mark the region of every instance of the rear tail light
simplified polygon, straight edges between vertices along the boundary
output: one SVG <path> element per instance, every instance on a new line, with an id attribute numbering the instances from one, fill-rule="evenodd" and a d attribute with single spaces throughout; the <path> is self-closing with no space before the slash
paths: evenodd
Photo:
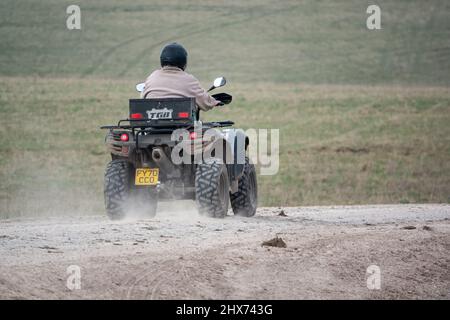
<path id="1" fill-rule="evenodd" d="M 190 132 L 189 137 L 192 141 L 193 140 L 197 138 L 197 132 L 193 131 L 194 132 Z"/>
<path id="2" fill-rule="evenodd" d="M 130 141 L 129 140 L 129 135 L 126 133 L 122 133 L 120 137 L 120 140 L 124 142 Z"/>
<path id="3" fill-rule="evenodd" d="M 142 119 L 144 118 L 142 114 L 140 113 L 134 113 L 130 115 L 130 118 L 133 119 Z"/>
<path id="4" fill-rule="evenodd" d="M 179 118 L 189 118 L 189 112 L 179 112 L 178 115 Z"/>

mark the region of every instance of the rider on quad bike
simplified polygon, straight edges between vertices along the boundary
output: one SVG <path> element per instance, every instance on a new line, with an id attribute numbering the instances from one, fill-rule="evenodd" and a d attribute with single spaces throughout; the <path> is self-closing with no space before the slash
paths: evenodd
<path id="1" fill-rule="evenodd" d="M 249 217 L 255 214 L 257 206 L 257 186 L 255 166 L 249 161 L 248 154 L 249 139 L 243 130 L 230 127 L 235 124 L 231 121 L 201 122 L 199 110 L 206 111 L 216 106 L 228 104 L 232 101 L 232 96 L 225 93 L 217 93 L 211 96 L 207 92 L 225 85 L 227 80 L 223 77 L 216 78 L 210 89 L 206 91 L 201 87 L 198 80 L 184 71 L 187 63 L 187 52 L 181 45 L 173 43 L 165 46 L 161 53 L 161 68 L 153 72 L 144 83 L 136 85 L 137 91 L 141 92 L 141 99 L 129 99 L 129 118 L 119 120 L 117 124 L 100 127 L 109 131 L 104 139 L 112 158 L 105 169 L 104 194 L 106 213 L 113 220 L 121 219 L 130 213 L 137 213 L 141 216 L 152 217 L 156 214 L 157 203 L 162 200 L 195 200 L 199 213 L 216 218 L 226 217 L 230 202 L 234 214 Z"/>
<path id="2" fill-rule="evenodd" d="M 177 43 L 172 43 L 165 46 L 161 52 L 160 59 L 161 69 L 156 70 L 146 79 L 144 89 L 140 98 L 166 98 L 189 97 L 195 97 L 196 106 L 205 112 L 220 104 L 220 102 L 209 95 L 201 86 L 198 80 L 193 76 L 185 72 L 187 64 L 187 52 L 183 46 Z"/>

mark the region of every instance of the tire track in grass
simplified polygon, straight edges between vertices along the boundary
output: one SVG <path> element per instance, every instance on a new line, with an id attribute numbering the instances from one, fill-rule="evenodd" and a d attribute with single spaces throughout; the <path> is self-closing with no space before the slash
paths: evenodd
<path id="1" fill-rule="evenodd" d="M 134 67 L 138 63 L 145 53 L 151 52 L 159 47 L 164 44 L 177 39 L 185 39 L 190 37 L 196 35 L 211 31 L 211 27 L 205 27 L 194 31 L 186 32 L 180 35 L 170 37 L 144 48 L 137 56 L 136 59 L 131 60 L 118 75 L 120 77 L 124 76 L 128 70 Z M 248 22 L 252 22 L 265 17 L 282 13 L 286 11 L 290 11 L 296 8 L 300 5 L 296 5 L 276 10 L 270 10 L 256 16 L 252 18 L 249 18 L 248 12 L 252 12 L 254 8 L 244 10 L 244 12 L 238 12 L 248 16 L 238 19 L 234 21 L 226 22 L 216 25 L 215 24 L 216 28 L 222 29 L 230 26 L 234 26 Z M 234 14 L 230 12 L 220 18 L 224 18 L 229 16 Z"/>
<path id="2" fill-rule="evenodd" d="M 91 75 L 97 71 L 101 67 L 105 60 L 112 56 L 117 50 L 135 41 L 139 41 L 148 38 L 152 38 L 157 36 L 161 32 L 158 30 L 149 34 L 148 32 L 140 35 L 129 38 L 105 50 L 104 53 L 99 55 L 99 59 L 95 61 L 89 69 L 83 73 L 82 78 Z M 169 32 L 176 32 L 180 30 L 188 29 L 196 26 L 201 23 L 195 22 L 190 22 L 186 23 L 168 29 Z M 232 14 L 231 11 L 219 17 L 224 18 Z M 158 45 L 164 44 L 166 40 L 158 42 Z M 175 37 L 170 37 L 168 41 Z M 138 57 L 139 57 L 143 54 L 139 54 Z M 151 46 L 156 46 L 155 44 Z"/>
<path id="3" fill-rule="evenodd" d="M 232 11 L 228 11 L 227 13 L 212 18 L 208 21 L 199 23 L 197 22 L 192 22 L 179 25 L 169 29 L 169 32 L 177 32 L 180 30 L 186 30 L 205 24 L 209 26 L 197 30 L 186 32 L 179 35 L 174 35 L 161 40 L 156 43 L 149 46 L 140 51 L 136 58 L 131 60 L 118 75 L 119 77 L 123 76 L 130 68 L 134 67 L 147 52 L 151 52 L 166 43 L 174 40 L 175 39 L 184 39 L 196 35 L 211 31 L 210 24 L 219 20 L 223 20 L 231 16 L 236 15 L 236 13 Z M 152 38 L 158 35 L 161 31 L 157 31 L 150 34 L 147 33 L 129 38 L 113 46 L 106 49 L 103 53 L 99 54 L 99 58 L 83 73 L 81 77 L 84 78 L 93 74 L 104 64 L 106 60 L 115 54 L 118 50 L 135 41 L 139 41 L 148 38 Z M 256 7 L 247 8 L 237 13 L 245 15 L 244 17 L 236 20 L 222 23 L 216 26 L 220 28 L 224 28 L 230 26 L 249 22 L 269 16 L 292 10 L 300 5 L 295 5 L 288 7 L 275 10 L 269 10 L 252 18 L 251 19 L 252 14 L 251 13 L 255 11 Z"/>

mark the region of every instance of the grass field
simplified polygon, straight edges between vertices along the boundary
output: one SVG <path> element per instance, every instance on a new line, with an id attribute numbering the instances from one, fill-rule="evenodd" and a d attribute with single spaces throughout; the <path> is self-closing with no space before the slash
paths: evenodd
<path id="1" fill-rule="evenodd" d="M 237 99 L 231 106 L 206 114 L 208 119 L 236 119 L 236 125 L 245 128 L 280 128 L 280 171 L 277 176 L 259 176 L 261 204 L 274 206 L 373 203 L 422 202 L 448 202 L 450 193 L 450 111 L 450 92 L 445 88 L 405 88 L 354 86 L 263 85 L 254 86 L 230 85 L 228 89 Z M 100 125 L 112 123 L 126 115 L 127 99 L 133 95 L 130 84 L 120 80 L 69 79 L 0 78 L 0 139 L 1 179 L 0 200 L 3 215 L 38 214 L 43 212 L 56 215 L 62 212 L 99 212 L 102 208 L 102 185 L 104 168 L 109 158 L 103 144 L 104 133 L 98 129 Z M 278 92 L 281 97 L 274 97 L 272 91 Z M 21 83 L 27 83 L 25 90 Z"/>
<path id="2" fill-rule="evenodd" d="M 280 128 L 280 170 L 279 175 L 259 177 L 261 205 L 285 206 L 297 205 L 418 202 L 450 202 L 450 4 L 445 1 L 377 1 L 382 10 L 382 31 L 368 31 L 365 27 L 367 2 L 357 1 L 229 1 L 220 3 L 215 1 L 79 1 L 82 13 L 82 30 L 70 31 L 65 28 L 66 8 L 72 1 L 4 1 L 0 3 L 0 193 L 0 217 L 25 215 L 98 213 L 103 210 L 102 183 L 104 168 L 108 158 L 103 142 L 104 134 L 98 127 L 126 116 L 128 98 L 137 97 L 133 87 L 158 65 L 159 50 L 164 43 L 177 40 L 184 44 L 190 52 L 189 71 L 196 75 L 206 87 L 215 76 L 225 75 L 230 82 L 224 90 L 234 95 L 234 102 L 230 106 L 205 114 L 207 119 L 233 119 L 242 128 Z"/>
<path id="3" fill-rule="evenodd" d="M 326 84 L 385 84 L 396 83 L 450 85 L 450 2 L 443 0 L 416 0 L 376 1 L 382 12 L 381 31 L 369 31 L 366 27 L 366 8 L 373 2 L 356 0 L 322 1 L 274 1 L 262 0 L 236 1 L 135 0 L 131 1 L 116 0 L 76 1 L 81 9 L 81 30 L 66 30 L 66 7 L 75 3 L 71 0 L 2 0 L 0 4 L 0 74 L 10 76 L 21 75 L 126 78 L 133 80 L 143 79 L 158 63 L 159 52 L 163 44 L 176 40 L 184 44 L 190 53 L 190 71 L 206 82 L 223 73 L 235 83 L 262 82 L 300 82 Z"/>

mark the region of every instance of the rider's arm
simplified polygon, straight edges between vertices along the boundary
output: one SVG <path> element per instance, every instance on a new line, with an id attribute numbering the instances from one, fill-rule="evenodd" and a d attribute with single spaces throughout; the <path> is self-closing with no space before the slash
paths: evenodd
<path id="1" fill-rule="evenodd" d="M 197 106 L 203 111 L 207 111 L 211 109 L 220 103 L 221 102 L 215 99 L 207 93 L 205 89 L 202 88 L 199 82 L 195 77 L 191 75 L 191 79 L 190 88 L 191 94 L 195 97 Z"/>

